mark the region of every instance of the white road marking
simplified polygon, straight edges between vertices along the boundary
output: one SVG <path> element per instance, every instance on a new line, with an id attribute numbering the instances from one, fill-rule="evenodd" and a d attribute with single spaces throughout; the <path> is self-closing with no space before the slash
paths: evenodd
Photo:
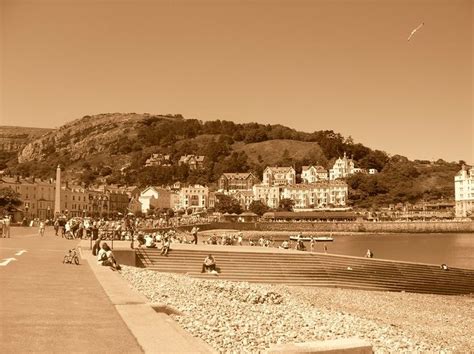
<path id="1" fill-rule="evenodd" d="M 0 266 L 5 266 L 9 264 L 10 262 L 15 260 L 16 262 L 16 259 L 14 258 L 8 258 L 6 259 L 1 262 L 0 261 Z"/>
<path id="2" fill-rule="evenodd" d="M 22 250 L 18 252 L 14 255 L 18 256 L 23 255 L 21 254 L 28 252 L 26 250 Z"/>
<path id="3" fill-rule="evenodd" d="M 30 252 L 37 251 L 41 251 L 56 252 L 63 252 L 67 251 L 66 247 L 65 249 L 35 249 L 32 251 L 30 249 Z M 0 247 L 0 250 L 18 250 L 18 247 L 14 248 L 15 247 Z"/>

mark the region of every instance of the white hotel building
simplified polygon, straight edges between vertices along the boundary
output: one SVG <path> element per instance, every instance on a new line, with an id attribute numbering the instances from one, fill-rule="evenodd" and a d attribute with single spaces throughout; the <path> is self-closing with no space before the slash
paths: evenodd
<path id="1" fill-rule="evenodd" d="M 455 203 L 456 217 L 466 217 L 470 216 L 474 214 L 474 169 L 471 165 L 471 167 L 463 165 L 462 170 L 458 172 L 454 178 L 455 190 Z"/>
<path id="2" fill-rule="evenodd" d="M 345 206 L 347 201 L 348 193 L 348 187 L 346 183 L 342 181 L 323 181 L 318 183 L 306 184 L 300 184 L 285 186 L 282 191 L 282 198 L 286 198 L 294 200 L 294 209 L 320 208 L 331 206 L 337 207 L 338 206 Z"/>
<path id="3" fill-rule="evenodd" d="M 278 208 L 281 199 L 291 199 L 295 201 L 294 209 L 323 208 L 332 206 L 337 207 L 346 206 L 348 195 L 348 187 L 346 182 L 337 180 L 339 181 L 324 181 L 308 184 L 294 184 L 283 186 L 269 186 L 261 184 L 253 187 L 254 200 L 259 200 L 270 208 Z"/>
<path id="4" fill-rule="evenodd" d="M 185 209 L 191 208 L 196 209 L 204 209 L 210 207 L 209 202 L 209 191 L 208 187 L 200 185 L 189 185 L 191 186 L 182 187 L 179 192 L 179 202 L 178 207 Z"/>

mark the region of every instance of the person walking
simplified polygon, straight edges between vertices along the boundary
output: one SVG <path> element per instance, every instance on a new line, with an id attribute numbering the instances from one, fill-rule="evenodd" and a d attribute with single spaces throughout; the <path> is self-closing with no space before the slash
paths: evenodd
<path id="1" fill-rule="evenodd" d="M 11 217 L 10 215 L 6 215 L 3 220 L 2 231 L 2 232 L 5 238 L 10 238 L 10 229 Z"/>
<path id="2" fill-rule="evenodd" d="M 44 235 L 45 229 L 45 225 L 44 221 L 40 221 L 39 226 L 39 233 L 42 238 Z"/>
<path id="3" fill-rule="evenodd" d="M 55 219 L 53 226 L 55 231 L 55 236 L 58 236 L 59 228 L 60 224 L 59 226 L 59 222 L 58 219 Z"/>
<path id="4" fill-rule="evenodd" d="M 311 237 L 310 246 L 310 252 L 313 252 L 315 247 L 315 241 L 313 237 Z"/>
<path id="5" fill-rule="evenodd" d="M 191 231 L 192 237 L 193 235 L 193 239 L 192 243 L 196 244 L 197 246 L 198 240 L 198 228 L 195 226 L 194 226 Z"/>
<path id="6" fill-rule="evenodd" d="M 241 246 L 242 246 L 243 238 L 243 233 L 241 232 L 238 233 L 237 244 Z"/>

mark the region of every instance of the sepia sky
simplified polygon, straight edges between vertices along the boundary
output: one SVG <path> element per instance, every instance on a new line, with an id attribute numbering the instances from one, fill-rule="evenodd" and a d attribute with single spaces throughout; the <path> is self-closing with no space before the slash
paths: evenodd
<path id="1" fill-rule="evenodd" d="M 182 113 L 185 117 L 205 120 L 220 119 L 285 125 L 303 131 L 332 129 L 374 148 L 419 159 L 474 160 L 473 71 L 474 6 L 472 0 L 326 0 L 262 0 L 258 1 L 204 0 L 0 0 L 1 22 L 0 125 L 55 127 L 84 115 L 109 112 Z M 408 34 L 422 22 L 426 24 L 407 42 Z"/>

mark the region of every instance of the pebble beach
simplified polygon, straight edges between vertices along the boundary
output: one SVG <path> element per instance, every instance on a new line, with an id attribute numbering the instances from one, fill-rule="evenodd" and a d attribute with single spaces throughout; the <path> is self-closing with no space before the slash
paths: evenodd
<path id="1" fill-rule="evenodd" d="M 352 337 L 358 337 L 371 343 L 375 352 L 474 352 L 474 340 L 471 332 L 474 327 L 474 296 L 448 296 L 325 288 L 306 288 L 212 280 L 196 279 L 180 274 L 161 273 L 149 270 L 124 266 L 121 273 L 134 289 L 146 296 L 153 303 L 167 304 L 182 312 L 182 316 L 171 315 L 177 322 L 194 336 L 202 339 L 219 352 L 263 352 L 273 344 L 291 343 Z"/>

